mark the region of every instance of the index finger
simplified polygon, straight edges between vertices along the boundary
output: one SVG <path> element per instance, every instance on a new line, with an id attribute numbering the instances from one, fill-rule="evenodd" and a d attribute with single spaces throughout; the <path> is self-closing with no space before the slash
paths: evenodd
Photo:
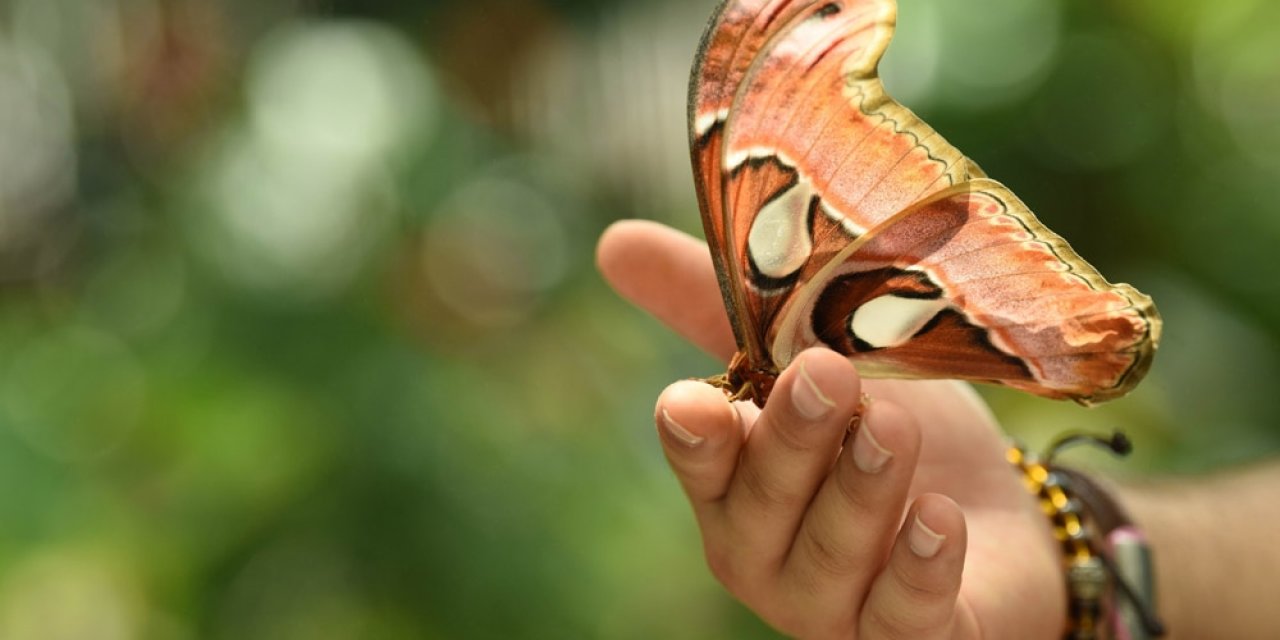
<path id="1" fill-rule="evenodd" d="M 724 361 L 728 361 L 737 350 L 707 246 L 689 235 L 658 223 L 632 220 L 614 223 L 602 235 L 597 247 L 597 265 L 606 280 L 622 296 L 651 314 L 694 344 Z"/>

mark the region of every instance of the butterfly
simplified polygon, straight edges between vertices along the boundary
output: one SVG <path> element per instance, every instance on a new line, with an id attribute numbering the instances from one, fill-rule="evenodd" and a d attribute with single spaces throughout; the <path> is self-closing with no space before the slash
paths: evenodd
<path id="1" fill-rule="evenodd" d="M 896 26 L 895 0 L 725 0 L 712 17 L 694 62 L 689 91 L 690 145 L 703 224 L 739 350 L 718 385 L 736 398 L 763 404 L 779 372 L 809 346 L 823 345 L 848 357 L 864 376 L 959 379 L 999 384 L 1041 396 L 1092 404 L 1125 395 L 1150 368 L 1163 325 L 1151 299 L 1127 284 L 1111 284 L 1032 214 L 1022 201 L 886 93 L 876 69 Z"/>

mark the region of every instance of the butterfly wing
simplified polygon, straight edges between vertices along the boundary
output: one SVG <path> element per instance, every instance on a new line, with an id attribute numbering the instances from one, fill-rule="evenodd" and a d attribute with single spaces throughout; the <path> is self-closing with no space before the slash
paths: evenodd
<path id="1" fill-rule="evenodd" d="M 747 371 L 767 373 L 785 367 L 802 348 L 821 343 L 848 355 L 866 375 L 920 378 L 957 378 L 996 382 L 1045 396 L 1095 402 L 1124 394 L 1146 371 L 1159 336 L 1160 320 L 1149 298 L 1126 285 L 1111 285 L 1035 218 L 1020 201 L 885 92 L 875 69 L 893 33 L 897 5 L 891 0 L 729 0 L 712 20 L 693 71 L 690 116 L 691 146 L 704 225 Z"/>
<path id="2" fill-rule="evenodd" d="M 732 254 L 733 212 L 726 209 L 723 202 L 724 182 L 730 178 L 725 171 L 722 157 L 725 121 L 744 76 L 770 37 L 782 29 L 805 3 L 788 0 L 730 0 L 720 4 L 705 31 L 692 68 L 689 93 L 689 134 L 696 189 L 705 231 L 731 323 L 740 349 L 756 362 L 766 357 L 767 351 L 747 309 L 747 298 L 741 286 L 743 272 Z"/>
<path id="3" fill-rule="evenodd" d="M 1050 398 L 1071 399 L 1087 404 L 1125 395 L 1148 371 L 1162 325 L 1151 299 L 1126 284 L 1112 285 L 1035 217 L 1013 193 L 994 180 L 980 179 L 939 192 L 870 231 L 830 262 L 789 299 L 782 321 L 770 327 L 772 354 L 781 367 L 806 346 L 821 343 L 847 355 L 865 375 L 916 378 L 958 378 L 1002 384 Z"/>
<path id="4" fill-rule="evenodd" d="M 846 0 L 835 2 L 784 0 L 739 0 L 724 3 L 708 29 L 694 67 L 691 88 L 690 130 L 695 176 L 706 232 L 739 345 L 754 369 L 772 367 L 764 335 L 792 289 L 856 237 L 927 194 L 982 173 L 914 114 L 887 98 L 875 68 L 892 35 L 897 7 L 892 0 Z"/>

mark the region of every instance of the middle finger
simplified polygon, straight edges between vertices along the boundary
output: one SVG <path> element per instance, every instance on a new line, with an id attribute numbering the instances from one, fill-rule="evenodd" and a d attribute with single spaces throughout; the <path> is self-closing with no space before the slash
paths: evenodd
<path id="1" fill-rule="evenodd" d="M 725 498 L 725 525 L 729 528 L 726 540 L 742 563 L 738 572 L 749 575 L 776 575 L 787 555 L 804 513 L 836 456 L 850 419 L 856 410 L 860 399 L 860 381 L 852 364 L 842 356 L 826 349 L 811 349 L 801 354 L 779 378 L 769 400 L 744 445 L 742 457 Z"/>

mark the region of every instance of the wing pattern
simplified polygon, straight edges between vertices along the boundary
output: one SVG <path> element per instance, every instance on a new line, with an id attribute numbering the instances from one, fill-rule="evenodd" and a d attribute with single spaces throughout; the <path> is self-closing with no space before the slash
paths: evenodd
<path id="1" fill-rule="evenodd" d="M 1124 394 L 1145 374 L 1159 337 L 1160 321 L 1151 300 L 1127 285 L 1110 285 L 1060 238 L 1039 223 L 1023 203 L 883 90 L 876 68 L 897 23 L 893 0 L 729 0 L 714 15 L 694 64 L 690 92 L 690 136 L 695 176 L 704 225 L 741 352 L 735 367 L 759 377 L 775 374 L 803 348 L 821 343 L 848 355 L 865 375 L 922 378 L 957 378 L 995 382 L 1045 396 L 1094 402 Z"/>

